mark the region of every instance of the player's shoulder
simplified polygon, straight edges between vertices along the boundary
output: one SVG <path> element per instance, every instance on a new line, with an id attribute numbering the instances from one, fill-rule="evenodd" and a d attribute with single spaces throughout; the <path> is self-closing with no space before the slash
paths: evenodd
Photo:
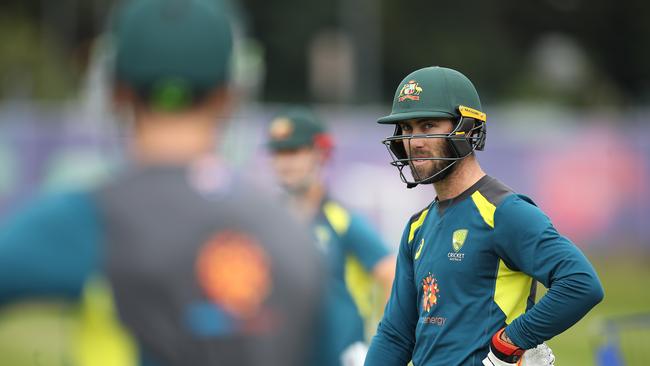
<path id="1" fill-rule="evenodd" d="M 46 210 L 50 209 L 53 210 L 59 210 L 82 205 L 83 206 L 93 205 L 94 201 L 94 190 L 70 190 L 66 191 L 63 191 L 48 193 L 39 196 L 30 203 L 36 207 L 40 207 Z"/>
<path id="2" fill-rule="evenodd" d="M 504 199 L 496 208 L 495 215 L 499 217 L 506 217 L 510 219 L 514 219 L 521 220 L 525 218 L 529 219 L 534 216 L 538 216 L 547 217 L 544 213 L 533 200 L 533 199 L 526 195 L 518 193 L 515 193 L 504 198 Z"/>
<path id="3" fill-rule="evenodd" d="M 485 176 L 476 191 L 472 193 L 472 198 L 476 204 L 477 203 L 489 204 L 495 208 L 500 206 L 504 202 L 511 197 L 517 195 L 513 189 L 499 180 L 493 177 Z"/>
<path id="4" fill-rule="evenodd" d="M 479 207 L 479 211 L 492 212 L 503 212 L 516 211 L 529 206 L 537 207 L 536 203 L 529 197 L 523 194 L 517 192 L 512 188 L 495 178 L 486 175 L 481 181 L 475 191 L 471 193 L 471 198 L 475 205 Z"/>
<path id="5" fill-rule="evenodd" d="M 431 206 L 431 202 L 429 204 L 418 211 L 412 215 L 411 216 L 408 221 L 408 226 L 410 226 L 419 221 L 423 221 L 426 217 Z"/>
<path id="6" fill-rule="evenodd" d="M 424 222 L 427 217 L 430 210 L 433 202 L 432 202 L 411 216 L 406 226 L 404 233 L 404 238 L 409 245 L 413 240 L 421 227 L 423 226 Z"/>
<path id="7" fill-rule="evenodd" d="M 88 211 L 94 211 L 95 204 L 92 191 L 84 190 L 76 190 L 72 191 L 65 191 L 43 194 L 31 199 L 13 213 L 10 217 L 21 220 L 37 220 L 42 217 L 48 220 L 65 219 L 71 216 L 88 216 Z"/>
<path id="8" fill-rule="evenodd" d="M 47 193 L 34 198 L 29 202 L 8 214 L 2 221 L 0 228 L 0 246 L 16 244 L 20 244 L 27 251 L 58 244 L 65 243 L 67 248 L 71 248 L 75 245 L 79 248 L 89 248 L 94 246 L 101 232 L 101 224 L 92 191 L 66 191 L 68 192 Z M 82 256 L 81 250 L 78 257 Z"/>
<path id="9" fill-rule="evenodd" d="M 322 215 L 332 227 L 338 235 L 342 236 L 346 234 L 353 225 L 359 225 L 359 215 L 351 211 L 341 202 L 329 196 L 328 196 L 323 199 L 321 206 Z"/>
<path id="10" fill-rule="evenodd" d="M 356 216 L 356 213 L 353 213 L 348 207 L 338 200 L 328 196 L 323 199 L 322 205 L 322 209 L 325 213 L 330 212 L 340 215 L 344 215 L 349 217 Z"/>
<path id="11" fill-rule="evenodd" d="M 502 184 L 496 184 L 489 188 L 485 192 L 485 197 L 493 206 L 493 227 L 499 227 L 504 228 L 504 225 L 508 227 L 529 226 L 534 224 L 547 225 L 550 221 L 548 217 L 538 206 L 532 198 L 524 194 L 516 192 Z"/>
<path id="12" fill-rule="evenodd" d="M 329 197 L 331 196 L 326 196 L 323 200 L 321 205 L 321 209 L 323 213 L 328 219 L 336 218 L 340 220 L 348 221 L 350 225 L 364 224 L 367 221 L 365 215 L 357 210 L 351 208 L 341 201 L 335 198 Z"/>
<path id="13" fill-rule="evenodd" d="M 501 228 L 504 223 L 520 222 L 521 218 L 535 216 L 539 210 L 531 198 L 517 192 L 499 180 L 489 176 L 485 176 L 479 183 L 475 191 L 471 193 L 471 199 L 481 217 L 490 228 L 494 229 L 496 224 L 499 223 Z"/>

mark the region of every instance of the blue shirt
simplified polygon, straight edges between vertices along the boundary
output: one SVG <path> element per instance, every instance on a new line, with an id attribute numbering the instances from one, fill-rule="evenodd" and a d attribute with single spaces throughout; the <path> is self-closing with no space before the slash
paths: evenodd
<path id="1" fill-rule="evenodd" d="M 390 299 L 367 356 L 365 365 L 402 366 L 412 360 L 414 365 L 440 366 L 459 365 L 479 366 L 487 354 L 490 337 L 502 327 L 514 343 L 525 349 L 532 348 L 569 328 L 580 319 L 603 298 L 603 289 L 592 266 L 576 246 L 556 231 L 549 219 L 529 198 L 517 194 L 494 178 L 486 176 L 453 200 L 435 202 L 412 217 L 405 229 L 400 245 L 395 279 Z M 535 305 L 536 280 L 549 289 L 546 295 Z"/>
<path id="2" fill-rule="evenodd" d="M 330 199 L 325 199 L 322 203 L 319 211 L 312 224 L 319 248 L 324 253 L 330 277 L 329 286 L 324 305 L 324 335 L 320 345 L 323 352 L 322 364 L 330 366 L 339 364 L 340 355 L 347 347 L 356 342 L 365 342 L 365 322 L 370 320 L 378 300 L 382 295 L 377 296 L 377 291 L 373 291 L 373 280 L 370 274 L 377 263 L 390 253 L 379 236 L 363 217 L 350 212 L 338 203 Z"/>

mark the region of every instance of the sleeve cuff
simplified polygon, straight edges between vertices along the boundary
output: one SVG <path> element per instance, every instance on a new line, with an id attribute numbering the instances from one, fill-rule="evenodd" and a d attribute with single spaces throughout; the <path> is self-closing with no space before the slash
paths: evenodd
<path id="1" fill-rule="evenodd" d="M 530 349 L 534 348 L 539 344 L 536 344 L 528 338 L 523 335 L 521 331 L 517 325 L 517 321 L 516 320 L 505 328 L 505 333 L 515 345 L 523 349 Z"/>

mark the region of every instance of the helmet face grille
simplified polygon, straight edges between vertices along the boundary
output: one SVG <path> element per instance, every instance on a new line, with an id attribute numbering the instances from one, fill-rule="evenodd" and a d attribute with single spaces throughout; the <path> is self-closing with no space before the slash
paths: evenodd
<path id="1" fill-rule="evenodd" d="M 381 141 L 386 147 L 392 160 L 391 165 L 397 167 L 402 181 L 407 184 L 407 187 L 411 188 L 419 184 L 426 184 L 433 183 L 442 179 L 450 173 L 457 162 L 472 154 L 476 150 L 483 150 L 485 142 L 486 132 L 486 126 L 484 121 L 472 119 L 474 118 L 461 117 L 456 124 L 454 130 L 447 134 L 418 134 L 404 135 L 399 125 L 396 126 L 393 136 L 387 138 Z M 444 139 L 447 143 L 452 156 L 438 156 L 410 158 L 406 147 L 410 148 L 410 144 L 413 139 Z M 413 167 L 412 162 L 416 160 L 423 160 L 444 161 L 449 162 L 446 166 L 431 176 L 421 177 Z M 412 179 L 408 179 L 404 172 L 404 167 L 410 167 Z"/>

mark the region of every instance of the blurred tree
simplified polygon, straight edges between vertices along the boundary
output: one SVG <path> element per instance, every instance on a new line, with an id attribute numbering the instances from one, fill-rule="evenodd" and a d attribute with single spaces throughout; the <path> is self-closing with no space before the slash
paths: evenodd
<path id="1" fill-rule="evenodd" d="M 639 0 L 628 0 L 613 2 L 606 0 L 549 0 L 530 3 L 525 6 L 514 0 L 510 0 L 505 10 L 505 16 L 502 20 L 512 32 L 515 47 L 525 49 L 536 42 L 542 36 L 549 33 L 563 33 L 572 37 L 583 47 L 594 66 L 598 85 L 612 81 L 624 104 L 650 103 L 650 70 L 647 66 L 650 62 L 650 49 L 646 46 L 650 41 L 650 23 L 648 19 L 650 12 L 650 3 Z M 591 89 L 583 92 L 590 93 Z"/>
<path id="2" fill-rule="evenodd" d="M 513 34 L 498 20 L 504 16 L 504 8 L 491 2 L 478 1 L 472 2 L 455 1 L 447 2 L 400 2 L 384 1 L 384 20 L 383 47 L 384 69 L 389 86 L 385 94 L 386 101 L 392 95 L 398 83 L 408 72 L 421 67 L 436 65 L 454 68 L 462 71 L 474 82 L 480 91 L 483 100 L 492 100 L 502 95 L 507 83 L 521 72 L 520 64 L 524 54 L 524 48 L 513 47 Z"/>
<path id="3" fill-rule="evenodd" d="M 403 76 L 413 69 L 430 65 L 444 65 L 460 69 L 479 85 L 483 98 L 489 101 L 527 96 L 554 99 L 582 105 L 609 103 L 642 103 L 650 100 L 650 68 L 645 67 L 650 61 L 650 49 L 643 46 L 650 41 L 650 23 L 645 20 L 650 12 L 650 3 L 637 0 L 614 2 L 606 0 L 546 0 L 523 5 L 517 0 L 505 0 L 497 3 L 480 1 L 434 2 L 428 1 L 402 2 L 383 0 L 374 3 L 381 8 L 381 73 L 383 77 L 379 102 L 386 102 Z M 264 98 L 273 101 L 309 99 L 306 83 L 306 46 L 320 28 L 331 26 L 342 26 L 338 14 L 339 1 L 308 3 L 286 0 L 268 2 L 257 0 L 242 0 L 250 14 L 253 33 L 266 46 L 268 75 Z M 555 34 L 564 35 L 584 51 L 591 75 L 582 93 L 597 92 L 594 98 L 559 94 L 554 98 L 555 91 L 536 80 L 536 51 L 546 36 Z M 361 25 L 366 21 L 364 14 L 354 14 Z"/>
<path id="4" fill-rule="evenodd" d="M 29 19 L 3 16 L 0 19 L 0 98 L 27 99 L 35 97 L 49 99 L 68 95 L 73 89 L 74 73 L 70 64 L 66 62 L 66 58 L 62 51 L 49 36 L 41 35 L 39 31 Z"/>
<path id="5" fill-rule="evenodd" d="M 267 101 L 301 102 L 311 100 L 308 82 L 309 45 L 325 30 L 338 30 L 347 35 L 355 47 L 357 76 L 364 85 L 355 87 L 380 89 L 349 102 L 387 102 L 404 75 L 418 67 L 440 64 L 460 69 L 476 82 L 486 102 L 522 98 L 547 99 L 572 105 L 630 105 L 650 102 L 650 48 L 646 47 L 650 40 L 650 2 L 631 0 L 612 2 L 608 0 L 543 0 L 524 4 L 515 0 L 492 2 L 473 0 L 445 2 L 424 1 L 410 2 L 353 0 L 341 0 L 310 2 L 291 0 L 230 0 L 243 7 L 250 33 L 263 44 L 267 73 L 262 98 Z M 88 45 L 103 27 L 108 10 L 115 0 L 5 0 L 0 5 L 0 37 L 4 41 L 0 51 L 0 95 L 6 95 L 5 85 L 12 85 L 13 93 L 26 93 L 38 97 L 67 96 L 85 65 Z M 583 60 L 582 91 L 559 91 L 540 75 L 540 58 L 553 59 L 553 47 L 548 48 L 548 38 L 558 36 L 568 41 Z M 378 51 L 378 62 L 368 60 Z M 376 81 L 367 79 L 373 74 L 379 76 Z M 567 48 L 558 49 L 566 57 Z M 379 67 L 379 72 L 363 72 Z M 368 5 L 378 7 L 370 12 Z M 365 40 L 373 46 L 366 48 Z M 24 84 L 24 89 L 14 87 Z"/>
<path id="6" fill-rule="evenodd" d="M 337 26 L 336 9 L 336 1 L 318 1 L 312 2 L 284 0 L 275 1 L 257 0 L 242 0 L 245 10 L 249 13 L 251 22 L 250 26 L 252 34 L 264 45 L 267 65 L 266 81 L 264 98 L 272 101 L 297 102 L 309 100 L 307 77 L 308 46 L 310 42 L 320 30 Z"/>
<path id="7" fill-rule="evenodd" d="M 59 99 L 68 97 L 77 90 L 77 84 L 86 67 L 86 62 L 91 42 L 103 27 L 104 19 L 113 0 L 64 0 L 55 2 L 46 0 L 4 0 L 0 5 L 0 99 L 11 98 Z"/>

